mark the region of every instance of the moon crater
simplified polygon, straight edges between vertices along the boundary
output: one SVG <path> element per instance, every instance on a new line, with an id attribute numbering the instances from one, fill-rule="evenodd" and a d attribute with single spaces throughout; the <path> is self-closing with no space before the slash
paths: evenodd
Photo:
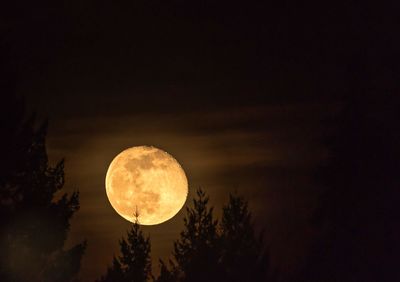
<path id="1" fill-rule="evenodd" d="M 123 217 L 132 222 L 136 219 L 134 216 L 137 209 L 139 215 L 138 219 L 140 224 L 148 225 L 159 224 L 173 217 L 182 207 L 186 200 L 188 189 L 187 178 L 182 168 L 176 160 L 169 154 L 155 147 L 143 146 L 138 146 L 127 149 L 116 156 L 109 166 L 106 177 L 106 192 L 109 200 L 114 209 Z"/>

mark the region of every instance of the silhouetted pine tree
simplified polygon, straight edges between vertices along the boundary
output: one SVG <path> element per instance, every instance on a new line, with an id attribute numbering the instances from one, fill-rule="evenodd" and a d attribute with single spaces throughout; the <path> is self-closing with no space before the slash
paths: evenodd
<path id="1" fill-rule="evenodd" d="M 180 239 L 174 243 L 174 260 L 170 262 L 171 266 L 169 271 L 164 262 L 160 261 L 160 275 L 156 282 L 170 281 L 276 281 L 275 273 L 270 272 L 269 259 L 262 241 L 262 234 L 256 235 L 247 203 L 242 197 L 230 195 L 229 201 L 223 208 L 223 215 L 220 225 L 213 217 L 213 209 L 208 207 L 209 199 L 202 190 L 197 190 L 197 197 L 193 201 L 193 207 L 187 208 L 187 214 L 184 220 L 185 229 L 181 232 Z"/>
<path id="2" fill-rule="evenodd" d="M 45 142 L 47 130 L 47 121 L 38 127 L 34 115 L 27 117 L 23 100 L 14 95 L 14 83 L 3 74 L 0 88 L 2 100 L 0 111 L 0 130 L 1 134 L 0 145 L 0 247 L 1 251 L 0 262 L 0 281 L 71 281 L 75 279 L 80 268 L 80 261 L 84 251 L 86 243 L 79 244 L 69 249 L 63 248 L 70 226 L 70 219 L 79 208 L 79 196 L 78 191 L 69 195 L 65 193 L 56 197 L 56 193 L 62 191 L 64 183 L 64 162 L 60 161 L 55 167 L 49 166 Z"/>
<path id="3" fill-rule="evenodd" d="M 266 252 L 262 239 L 262 233 L 257 236 L 255 232 L 250 211 L 248 209 L 248 205 L 244 198 L 236 195 L 230 195 L 228 203 L 223 208 L 223 213 L 220 225 L 221 231 L 221 243 L 222 247 L 221 258 L 222 265 L 225 273 L 225 281 L 266 281 L 269 268 L 269 257 Z M 274 277 L 268 277 L 271 279 Z"/>
<path id="4" fill-rule="evenodd" d="M 179 274 L 178 280 L 183 281 L 217 281 L 221 279 L 220 256 L 220 241 L 217 229 L 218 223 L 213 216 L 213 208 L 208 208 L 208 203 L 209 199 L 200 188 L 197 192 L 197 197 L 193 201 L 193 207 L 188 207 L 186 216 L 184 219 L 184 230 L 181 232 L 180 237 L 174 244 L 174 250 L 173 255 L 175 260 L 175 264 L 174 268 L 175 272 Z"/>
<path id="5" fill-rule="evenodd" d="M 142 282 L 147 281 L 152 277 L 151 270 L 151 257 L 150 259 L 151 246 L 149 237 L 145 237 L 137 220 L 128 232 L 127 237 L 120 240 L 120 247 L 121 255 L 117 258 L 113 257 L 113 265 L 109 267 L 107 273 L 99 280 L 102 282 Z"/>

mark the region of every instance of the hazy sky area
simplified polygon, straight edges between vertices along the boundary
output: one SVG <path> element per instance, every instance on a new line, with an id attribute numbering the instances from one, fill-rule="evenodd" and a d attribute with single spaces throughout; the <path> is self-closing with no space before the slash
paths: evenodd
<path id="1" fill-rule="evenodd" d="M 329 116 L 326 105 L 314 104 L 291 104 L 286 105 L 265 105 L 237 108 L 228 108 L 217 111 L 188 111 L 177 109 L 173 112 L 121 115 L 116 114 L 108 117 L 87 116 L 51 121 L 48 141 L 50 157 L 54 160 L 66 157 L 67 189 L 80 189 L 81 210 L 73 219 L 70 241 L 75 242 L 86 238 L 89 242 L 88 248 L 83 260 L 82 277 L 93 278 L 104 272 L 105 261 L 111 262 L 112 254 L 118 251 L 118 240 L 128 227 L 128 223 L 113 210 L 106 197 L 104 184 L 106 171 L 113 157 L 126 148 L 138 145 L 151 145 L 164 149 L 175 157 L 185 169 L 190 186 L 188 204 L 197 187 L 203 187 L 209 194 L 218 214 L 229 193 L 235 191 L 246 196 L 249 200 L 258 224 L 266 228 L 272 253 L 285 257 L 285 250 L 290 249 L 292 254 L 297 251 L 301 253 L 303 241 L 299 244 L 299 238 L 307 237 L 308 217 L 315 200 L 315 188 L 310 180 L 315 166 L 324 156 L 324 149 L 319 143 L 321 138 L 319 134 L 320 118 Z M 153 259 L 156 266 L 159 257 L 165 258 L 172 251 L 172 241 L 177 238 L 183 225 L 182 220 L 183 213 L 182 212 L 166 223 L 152 227 L 145 227 L 145 231 L 150 233 L 152 240 Z M 283 265 L 290 264 L 294 262 L 285 261 Z M 87 261 L 99 263 L 84 263 Z"/>

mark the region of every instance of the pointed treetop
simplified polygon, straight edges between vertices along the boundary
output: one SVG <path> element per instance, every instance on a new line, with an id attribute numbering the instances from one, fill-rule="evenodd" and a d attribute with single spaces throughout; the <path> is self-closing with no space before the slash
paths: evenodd
<path id="1" fill-rule="evenodd" d="M 139 224 L 139 219 L 140 213 L 139 213 L 137 205 L 136 205 L 134 214 L 135 220 L 135 224 Z"/>

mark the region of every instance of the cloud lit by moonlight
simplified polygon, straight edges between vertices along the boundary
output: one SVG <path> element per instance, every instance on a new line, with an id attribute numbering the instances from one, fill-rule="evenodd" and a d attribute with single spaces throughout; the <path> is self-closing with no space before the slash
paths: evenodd
<path id="1" fill-rule="evenodd" d="M 186 176 L 180 164 L 169 154 L 157 148 L 148 146 L 136 146 L 123 151 L 114 158 L 109 167 L 106 176 L 106 193 L 111 204 L 118 214 L 127 220 L 133 222 L 135 221 L 136 208 L 139 215 L 138 219 L 140 224 L 147 225 L 159 224 L 168 220 L 178 213 L 183 206 L 186 200 L 188 192 L 188 184 Z"/>

